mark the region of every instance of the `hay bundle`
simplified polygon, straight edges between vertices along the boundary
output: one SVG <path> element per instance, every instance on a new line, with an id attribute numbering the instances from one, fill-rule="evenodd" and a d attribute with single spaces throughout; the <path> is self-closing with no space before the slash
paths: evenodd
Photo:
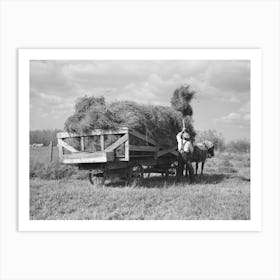
<path id="1" fill-rule="evenodd" d="M 87 133 L 96 128 L 111 129 L 118 127 L 118 121 L 116 117 L 106 106 L 104 97 L 85 97 L 87 96 L 77 99 L 75 106 L 75 110 L 74 114 L 67 119 L 64 125 L 65 130 L 69 132 L 80 133 Z"/>
<path id="2" fill-rule="evenodd" d="M 75 107 L 75 113 L 66 120 L 65 125 L 65 130 L 69 132 L 82 133 L 87 133 L 96 128 L 107 129 L 115 129 L 119 127 L 126 126 L 154 139 L 157 143 L 163 147 L 170 147 L 176 145 L 176 135 L 182 128 L 181 115 L 170 107 L 162 106 L 155 106 L 139 104 L 135 102 L 127 101 L 119 101 L 106 104 L 104 98 L 88 97 L 84 97 L 77 100 Z"/>
<path id="3" fill-rule="evenodd" d="M 190 85 L 186 85 L 180 87 L 175 90 L 171 99 L 171 104 L 173 108 L 177 111 L 181 113 L 181 117 L 185 128 L 188 132 L 193 140 L 195 139 L 196 133 L 194 129 L 193 124 L 192 118 L 193 112 L 192 106 L 190 104 L 196 92 L 195 91 L 191 89 Z"/>
<path id="4" fill-rule="evenodd" d="M 171 104 L 173 108 L 177 111 L 181 112 L 184 117 L 187 116 L 192 116 L 193 114 L 193 110 L 190 104 L 190 103 L 194 96 L 196 92 L 191 89 L 189 84 L 185 86 L 182 86 L 174 91 L 174 93 L 171 99 Z"/>
<path id="5" fill-rule="evenodd" d="M 92 107 L 104 107 L 105 109 L 105 98 L 103 97 L 89 97 L 83 96 L 85 97 L 78 98 L 76 103 L 75 106 L 75 113 L 85 113 Z"/>

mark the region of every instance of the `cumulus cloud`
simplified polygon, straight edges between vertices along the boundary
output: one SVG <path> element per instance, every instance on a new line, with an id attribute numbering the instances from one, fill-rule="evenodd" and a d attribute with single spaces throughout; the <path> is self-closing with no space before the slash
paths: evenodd
<path id="1" fill-rule="evenodd" d="M 164 96 L 173 92 L 174 88 L 184 83 L 190 83 L 199 93 L 201 97 L 218 98 L 230 98 L 233 100 L 243 93 L 249 91 L 250 87 L 249 62 L 245 61 L 42 61 L 31 61 L 30 80 L 31 86 L 41 92 L 50 93 L 61 96 L 77 96 L 85 93 L 94 94 L 99 93 L 99 88 L 114 88 L 118 90 L 116 93 L 121 93 L 122 90 L 132 83 L 136 84 L 139 89 L 148 87 L 146 83 L 150 84 L 151 90 L 155 91 L 154 95 L 158 94 L 159 88 Z"/>
<path id="2" fill-rule="evenodd" d="M 211 85 L 224 91 L 233 91 L 242 93 L 250 91 L 250 65 L 249 61 L 223 61 L 219 63 L 212 63 L 208 68 L 205 74 L 208 81 Z"/>
<path id="3" fill-rule="evenodd" d="M 46 102 L 51 105 L 61 104 L 63 101 L 64 100 L 60 97 L 55 95 L 47 94 L 40 92 L 38 94 L 37 92 L 37 97 L 42 99 L 45 103 Z"/>
<path id="4" fill-rule="evenodd" d="M 46 128 L 52 127 L 55 119 L 56 126 L 62 127 L 66 117 L 72 114 L 76 98 L 86 95 L 105 96 L 107 101 L 118 100 L 131 100 L 143 103 L 165 105 L 170 105 L 170 99 L 175 89 L 183 84 L 189 84 L 198 93 L 195 102 L 199 103 L 195 108 L 197 120 L 205 118 L 205 123 L 210 118 L 220 120 L 216 123 L 225 123 L 229 125 L 250 122 L 250 113 L 247 105 L 243 107 L 239 104 L 247 104 L 250 97 L 250 61 L 231 61 L 227 60 L 215 61 L 184 60 L 176 61 L 89 61 L 65 61 L 51 60 L 43 61 L 35 60 L 30 62 L 30 103 L 31 127 L 37 126 L 45 115 L 44 124 Z"/>
<path id="5" fill-rule="evenodd" d="M 65 113 L 70 114 L 73 110 L 75 100 L 71 97 L 69 98 L 65 98 L 52 94 L 47 94 L 43 92 L 38 92 L 33 88 L 31 88 L 30 93 L 30 106 L 31 122 L 33 118 L 38 120 L 42 119 L 52 121 L 52 119 L 58 119 Z"/>
<path id="6" fill-rule="evenodd" d="M 237 112 L 232 112 L 218 119 L 216 120 L 224 124 L 237 125 L 243 127 L 249 126 L 250 124 L 250 102 L 247 102 L 247 103 L 241 106 Z"/>

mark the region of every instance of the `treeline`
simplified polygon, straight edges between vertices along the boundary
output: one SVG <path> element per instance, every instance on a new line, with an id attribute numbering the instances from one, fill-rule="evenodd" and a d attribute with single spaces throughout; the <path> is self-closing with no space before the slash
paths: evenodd
<path id="1" fill-rule="evenodd" d="M 248 140 L 244 139 L 242 139 L 238 140 L 232 141 L 227 144 L 227 151 L 232 152 L 238 152 L 243 153 L 250 152 L 250 142 Z"/>
<path id="2" fill-rule="evenodd" d="M 45 146 L 49 145 L 51 140 L 53 143 L 53 145 L 57 145 L 57 138 L 56 134 L 62 130 L 56 129 L 52 130 L 34 130 L 30 131 L 30 144 L 42 144 Z"/>
<path id="3" fill-rule="evenodd" d="M 216 150 L 221 151 L 236 152 L 241 153 L 250 152 L 250 141 L 243 139 L 226 142 L 221 134 L 214 130 L 208 130 L 204 131 L 198 131 L 196 138 L 197 143 L 198 142 L 206 140 L 213 142 L 215 146 Z M 54 130 L 36 130 L 30 131 L 30 144 L 42 144 L 45 146 L 49 145 L 51 140 L 55 146 L 57 144 L 57 139 L 56 134 L 62 130 L 56 129 Z"/>
<path id="4" fill-rule="evenodd" d="M 205 131 L 198 131 L 196 138 L 197 143 L 198 142 L 206 140 L 213 142 L 214 146 L 215 146 L 216 150 L 221 151 L 244 153 L 250 152 L 250 141 L 246 139 L 242 139 L 234 140 L 227 142 L 224 139 L 223 135 L 215 130 L 207 130 Z"/>

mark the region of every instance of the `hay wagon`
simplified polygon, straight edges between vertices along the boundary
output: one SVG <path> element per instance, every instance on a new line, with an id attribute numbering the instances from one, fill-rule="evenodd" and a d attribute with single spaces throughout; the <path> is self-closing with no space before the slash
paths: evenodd
<path id="1" fill-rule="evenodd" d="M 57 133 L 59 153 L 59 159 L 62 164 L 73 165 L 77 165 L 80 170 L 89 170 L 89 179 L 92 184 L 97 182 L 102 183 L 108 178 L 112 179 L 116 178 L 130 182 L 133 180 L 140 180 L 146 176 L 150 176 L 151 173 L 159 173 L 166 177 L 176 174 L 176 167 L 177 155 L 176 146 L 167 149 L 158 145 L 153 139 L 134 130 L 125 127 L 115 130 L 108 130 L 96 129 L 88 134 L 79 134 L 64 132 Z"/>

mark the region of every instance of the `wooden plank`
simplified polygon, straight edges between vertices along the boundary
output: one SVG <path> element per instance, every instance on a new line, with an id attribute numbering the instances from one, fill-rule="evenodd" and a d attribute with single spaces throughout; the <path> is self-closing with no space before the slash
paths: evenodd
<path id="1" fill-rule="evenodd" d="M 125 158 L 119 158 L 118 161 L 126 161 L 126 162 L 130 160 L 128 159 L 124 157 Z"/>
<path id="2" fill-rule="evenodd" d="M 111 154 L 112 152 L 97 151 L 95 152 L 79 152 L 70 154 L 66 154 L 62 157 L 67 158 L 87 158 L 98 157 L 96 158 L 101 157 L 105 157 L 108 155 L 106 154 Z"/>
<path id="3" fill-rule="evenodd" d="M 125 143 L 125 160 L 128 161 L 129 161 L 129 136 L 128 139 Z"/>
<path id="4" fill-rule="evenodd" d="M 85 150 L 85 146 L 84 143 L 85 137 L 82 136 L 80 140 L 81 146 L 81 151 L 84 151 Z"/>
<path id="5" fill-rule="evenodd" d="M 176 152 L 177 146 L 174 146 L 174 147 L 167 149 L 158 151 L 157 156 L 159 157 L 169 153 L 173 153 L 175 150 Z"/>
<path id="6" fill-rule="evenodd" d="M 130 128 L 129 133 L 136 137 L 149 143 L 155 146 L 157 146 L 157 144 L 154 140 L 149 137 L 144 136 L 146 135 L 141 134 L 136 131 L 132 129 L 131 130 Z"/>
<path id="7" fill-rule="evenodd" d="M 77 137 L 83 136 L 82 135 L 74 133 L 63 132 L 59 132 L 58 134 L 57 132 L 57 138 L 59 139 Z"/>
<path id="8" fill-rule="evenodd" d="M 132 151 L 143 151 L 150 152 L 154 152 L 158 150 L 158 148 L 154 146 L 143 146 L 133 145 L 129 145 L 129 150 Z"/>
<path id="9" fill-rule="evenodd" d="M 104 136 L 102 133 L 100 136 L 100 143 L 101 151 L 104 151 L 104 144 L 105 146 L 104 140 Z"/>
<path id="10" fill-rule="evenodd" d="M 109 162 L 114 160 L 114 153 L 112 152 L 105 152 L 83 153 L 79 152 L 81 153 L 76 153 L 64 155 L 63 158 L 62 162 L 66 164 L 70 164 L 89 163 L 102 163 Z"/>
<path id="11" fill-rule="evenodd" d="M 104 158 L 89 158 L 73 159 L 63 158 L 62 161 L 63 164 L 73 164 L 90 163 L 100 163 L 104 162 L 103 163 L 107 162 L 107 160 L 104 156 Z"/>
<path id="12" fill-rule="evenodd" d="M 112 151 L 119 147 L 122 144 L 126 141 L 128 140 L 128 134 L 126 134 L 120 138 L 115 142 L 106 148 L 105 151 Z"/>
<path id="13" fill-rule="evenodd" d="M 61 146 L 66 149 L 72 153 L 77 153 L 80 152 L 73 147 L 68 144 L 62 140 L 61 139 L 60 144 Z"/>
<path id="14" fill-rule="evenodd" d="M 128 129 L 127 127 L 123 127 L 118 129 L 112 130 L 108 130 L 96 129 L 91 131 L 90 133 L 86 134 L 79 134 L 75 133 L 61 132 L 57 133 L 57 138 L 61 139 L 66 138 L 72 138 L 84 136 L 104 135 L 117 134 L 123 134 L 128 133 Z"/>
<path id="15" fill-rule="evenodd" d="M 61 144 L 62 140 L 63 139 L 58 139 L 58 143 L 59 157 L 59 161 L 61 162 L 63 158 L 63 148 Z"/>

